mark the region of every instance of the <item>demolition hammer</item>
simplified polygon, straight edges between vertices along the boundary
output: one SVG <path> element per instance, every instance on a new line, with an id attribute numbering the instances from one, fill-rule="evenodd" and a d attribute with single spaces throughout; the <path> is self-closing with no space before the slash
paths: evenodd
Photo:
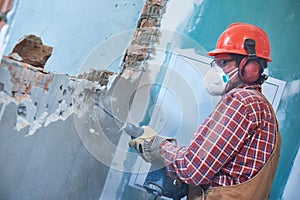
<path id="1" fill-rule="evenodd" d="M 161 168 L 161 163 L 153 162 L 143 185 L 147 192 L 151 194 L 155 195 L 156 198 L 163 196 L 171 198 L 174 200 L 179 200 L 188 194 L 188 185 L 181 181 L 176 179 L 172 178 L 166 174 L 166 167 Z M 122 121 L 116 116 L 99 101 L 96 101 L 95 104 L 108 115 L 122 125 L 122 128 L 120 129 L 127 133 L 132 139 L 136 138 L 140 136 L 144 133 L 144 129 L 135 125 L 131 123 Z"/>

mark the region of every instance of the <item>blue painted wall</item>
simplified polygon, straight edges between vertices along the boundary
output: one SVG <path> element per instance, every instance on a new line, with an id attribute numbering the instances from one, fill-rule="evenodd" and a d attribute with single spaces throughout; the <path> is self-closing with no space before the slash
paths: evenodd
<path id="1" fill-rule="evenodd" d="M 20 38 L 28 34 L 34 34 L 40 37 L 45 45 L 54 47 L 52 55 L 47 62 L 45 68 L 50 71 L 75 75 L 79 71 L 83 62 L 91 51 L 98 45 L 111 37 L 124 31 L 135 29 L 143 4 L 143 0 L 133 0 L 129 1 L 117 0 L 112 1 L 110 0 L 91 0 L 87 1 L 75 0 L 66 0 L 62 1 L 58 0 L 30 1 L 22 0 L 14 0 L 14 8 L 16 9 L 9 33 L 10 38 L 5 51 L 3 55 L 8 55 Z"/>
<path id="2" fill-rule="evenodd" d="M 300 19 L 300 1 L 294 0 L 264 0 L 266 1 L 255 0 L 247 1 L 237 0 L 215 1 L 203 0 L 202 3 L 195 3 L 192 13 L 188 20 L 179 27 L 178 30 L 198 41 L 207 51 L 214 49 L 217 38 L 226 28 L 230 23 L 238 21 L 254 24 L 265 30 L 269 37 L 271 44 L 271 57 L 273 61 L 269 65 L 269 73 L 272 77 L 280 79 L 287 82 L 287 86 L 277 113 L 278 118 L 280 125 L 280 129 L 282 136 L 282 145 L 280 162 L 276 176 L 273 185 L 270 199 L 280 199 L 285 188 L 284 188 L 300 145 L 299 124 L 300 97 L 299 92 L 300 80 L 299 48 L 300 40 L 300 27 L 299 23 Z"/>

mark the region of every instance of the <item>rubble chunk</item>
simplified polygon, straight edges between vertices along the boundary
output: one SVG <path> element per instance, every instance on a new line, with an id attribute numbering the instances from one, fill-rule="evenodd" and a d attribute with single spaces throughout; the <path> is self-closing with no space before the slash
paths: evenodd
<path id="1" fill-rule="evenodd" d="M 15 46 L 11 54 L 9 55 L 13 55 L 18 54 L 18 56 L 22 58 L 22 62 L 35 66 L 35 67 L 44 68 L 45 65 L 48 59 L 51 55 L 52 53 L 53 47 L 43 45 L 41 38 L 31 34 L 32 35 L 27 35 L 20 40 Z M 14 56 L 11 56 L 12 59 L 14 59 Z"/>

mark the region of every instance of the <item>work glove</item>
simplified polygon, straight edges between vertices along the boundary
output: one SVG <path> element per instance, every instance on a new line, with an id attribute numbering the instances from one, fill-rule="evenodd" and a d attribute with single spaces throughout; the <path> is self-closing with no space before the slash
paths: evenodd
<path id="1" fill-rule="evenodd" d="M 175 144 L 176 144 L 176 139 L 172 138 L 162 137 L 164 136 L 159 136 L 151 127 L 147 126 L 143 126 L 144 132 L 142 135 L 136 138 L 129 141 L 129 145 L 130 147 L 134 147 L 135 149 L 142 158 L 147 162 L 151 162 L 157 159 L 160 159 L 160 147 L 162 143 L 163 142 L 167 140 Z"/>

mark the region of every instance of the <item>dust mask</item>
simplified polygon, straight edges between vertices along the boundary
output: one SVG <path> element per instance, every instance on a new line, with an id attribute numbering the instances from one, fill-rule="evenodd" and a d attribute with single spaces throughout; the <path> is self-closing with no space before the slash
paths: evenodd
<path id="1" fill-rule="evenodd" d="M 227 74 L 225 74 L 223 70 L 218 66 L 214 66 L 210 68 L 210 69 L 206 74 L 204 77 L 204 80 L 206 84 L 206 88 L 209 94 L 210 94 L 213 96 L 221 96 L 225 94 L 226 90 L 226 86 L 227 84 L 232 78 L 234 76 L 238 73 L 238 68 L 236 68 L 229 73 Z M 233 75 L 231 74 L 236 73 Z"/>

